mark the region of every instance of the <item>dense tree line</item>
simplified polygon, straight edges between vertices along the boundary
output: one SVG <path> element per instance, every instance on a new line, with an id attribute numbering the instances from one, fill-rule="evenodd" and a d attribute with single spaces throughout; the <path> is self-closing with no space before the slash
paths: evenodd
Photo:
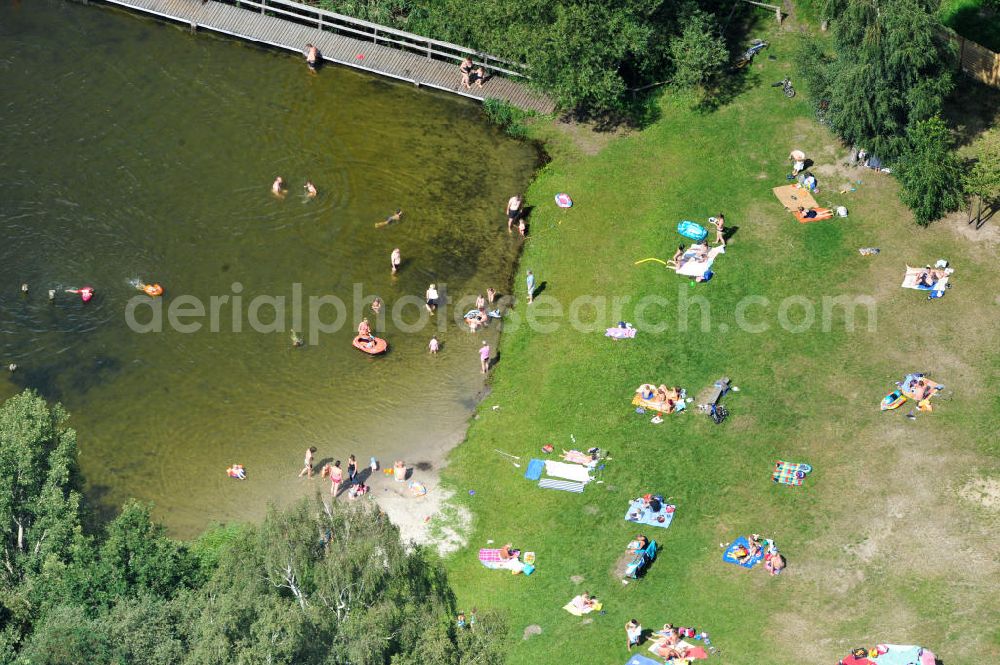
<path id="1" fill-rule="evenodd" d="M 676 71 L 683 72 L 684 83 L 703 83 L 717 71 L 728 56 L 717 20 L 711 9 L 724 5 L 726 16 L 732 12 L 732 5 L 710 0 L 680 2 L 668 0 L 310 0 L 323 8 L 442 40 L 449 41 L 527 65 L 533 84 L 555 98 L 562 110 L 587 116 L 627 110 L 630 89 L 672 80 Z"/>
<path id="2" fill-rule="evenodd" d="M 147 506 L 130 501 L 116 518 L 95 534 L 84 529 L 74 431 L 66 426 L 67 413 L 28 391 L 0 405 L 0 539 L 3 545 L 0 578 L 0 663 L 31 665 L 90 663 L 196 664 L 263 663 L 390 665 L 458 665 L 499 663 L 504 628 L 498 616 L 482 615 L 475 631 L 459 631 L 454 624 L 454 601 L 440 562 L 420 548 L 405 548 L 394 525 L 370 504 L 328 506 L 319 498 L 302 501 L 285 510 L 271 510 L 262 523 L 213 530 L 192 543 L 175 542 L 153 521 Z"/>
<path id="3" fill-rule="evenodd" d="M 917 222 L 923 226 L 962 205 L 962 165 L 953 153 L 951 133 L 940 117 L 945 100 L 954 88 L 955 54 L 943 31 L 937 12 L 937 0 L 829 0 L 826 11 L 833 29 L 832 49 L 828 51 L 818 42 L 810 39 L 799 56 L 813 96 L 829 105 L 826 116 L 833 130 L 849 145 L 858 146 L 892 166 L 902 187 L 901 198 L 913 211 Z"/>

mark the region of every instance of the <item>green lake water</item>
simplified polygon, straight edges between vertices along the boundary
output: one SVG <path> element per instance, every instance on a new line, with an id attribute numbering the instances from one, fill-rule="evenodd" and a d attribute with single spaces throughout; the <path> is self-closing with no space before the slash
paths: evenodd
<path id="1" fill-rule="evenodd" d="M 156 515 L 178 536 L 192 536 L 210 522 L 259 518 L 270 501 L 281 503 L 319 486 L 295 479 L 305 447 L 316 445 L 318 461 L 333 458 L 432 460 L 460 439 L 483 382 L 476 350 L 482 339 L 495 340 L 496 326 L 474 335 L 449 320 L 418 327 L 419 305 L 407 306 L 399 323 L 389 316 L 381 329 L 391 352 L 373 360 L 349 346 L 357 323 L 353 291 L 382 296 L 389 311 L 407 295 L 418 301 L 432 281 L 453 301 L 509 284 L 519 244 L 507 234 L 503 208 L 508 196 L 524 189 L 540 159 L 535 147 L 514 141 L 484 122 L 478 104 L 330 66 L 312 75 L 298 56 L 201 34 L 113 10 L 57 0 L 0 1 L 0 166 L 4 175 L 0 213 L 0 363 L 19 367 L 0 376 L 0 400 L 30 387 L 71 411 L 90 500 L 108 511 L 130 497 L 156 502 Z M 137 333 L 126 323 L 126 306 L 138 293 L 129 283 L 136 278 L 164 285 L 163 312 L 179 299 L 230 296 L 218 309 L 218 332 L 211 331 L 207 314 L 199 332 L 174 331 L 165 319 L 163 332 Z M 346 303 L 346 320 L 340 331 L 317 334 L 317 343 L 294 350 L 288 338 L 296 290 L 302 291 L 302 333 L 307 339 L 320 329 L 309 324 L 308 297 L 334 295 Z M 260 295 L 286 298 L 286 312 L 273 333 L 250 330 L 248 303 Z M 373 226 L 398 206 L 405 210 L 402 223 L 380 230 Z M 280 174 L 291 188 L 284 201 L 270 196 L 269 185 Z M 86 305 L 64 288 L 94 285 L 97 296 Z M 246 466 L 250 481 L 228 480 L 224 469 L 233 462 Z M 398 277 L 390 276 L 389 255 L 398 246 L 405 260 Z M 432 333 L 443 341 L 443 353 L 430 357 L 425 348 Z M 306 178 L 320 189 L 316 201 L 301 195 Z M 237 333 L 232 322 L 234 295 L 243 299 Z M 149 321 L 149 303 L 138 306 L 137 320 Z M 273 307 L 258 311 L 263 323 L 274 321 Z M 320 311 L 326 323 L 338 317 L 334 306 Z"/>

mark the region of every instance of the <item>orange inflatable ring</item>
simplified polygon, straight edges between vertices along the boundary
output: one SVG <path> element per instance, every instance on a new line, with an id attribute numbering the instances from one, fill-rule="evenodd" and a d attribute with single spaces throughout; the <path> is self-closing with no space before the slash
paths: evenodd
<path id="1" fill-rule="evenodd" d="M 146 284 L 141 288 L 147 296 L 154 297 L 160 296 L 164 293 L 163 287 L 159 284 Z"/>

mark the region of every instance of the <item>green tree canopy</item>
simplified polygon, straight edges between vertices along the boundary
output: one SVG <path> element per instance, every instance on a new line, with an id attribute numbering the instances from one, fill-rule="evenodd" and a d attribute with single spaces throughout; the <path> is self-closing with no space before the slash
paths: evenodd
<path id="1" fill-rule="evenodd" d="M 31 580 L 47 561 L 64 561 L 69 559 L 74 546 L 81 538 L 75 432 L 64 425 L 68 416 L 60 406 L 51 407 L 33 391 L 26 391 L 0 405 L 0 541 L 3 551 L 0 566 L 0 619 L 26 621 L 34 607 L 30 600 Z"/>
<path id="2" fill-rule="evenodd" d="M 728 53 L 723 42 L 719 28 L 714 16 L 700 10 L 692 3 L 683 8 L 681 17 L 682 31 L 670 41 L 670 51 L 674 66 L 673 83 L 683 87 L 689 87 L 704 84 L 720 73 L 728 58 Z"/>
<path id="3" fill-rule="evenodd" d="M 936 5 L 928 0 L 832 0 L 829 11 L 833 24 L 835 57 L 830 61 L 821 96 L 830 102 L 828 117 L 834 129 L 846 142 L 865 147 L 869 153 L 887 160 L 896 160 L 906 148 L 905 133 L 918 123 L 939 113 L 944 98 L 952 88 L 949 63 L 953 56 L 951 46 L 941 35 Z"/>
<path id="4" fill-rule="evenodd" d="M 951 150 L 951 138 L 947 126 L 938 116 L 921 121 L 909 132 L 907 145 L 898 165 L 897 176 L 902 187 L 900 198 L 913 210 L 917 223 L 925 226 L 950 211 L 958 209 L 962 201 L 962 173 L 961 164 Z"/>

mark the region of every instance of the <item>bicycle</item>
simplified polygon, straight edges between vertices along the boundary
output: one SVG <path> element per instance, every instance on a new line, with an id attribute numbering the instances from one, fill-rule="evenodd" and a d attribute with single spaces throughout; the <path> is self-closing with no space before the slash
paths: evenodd
<path id="1" fill-rule="evenodd" d="M 735 64 L 736 69 L 742 68 L 752 63 L 754 56 L 769 45 L 766 41 L 756 39 L 751 42 L 750 47 L 742 54 Z"/>
<path id="2" fill-rule="evenodd" d="M 794 88 L 790 79 L 786 78 L 781 81 L 773 83 L 771 87 L 781 87 L 783 92 L 787 98 L 792 98 L 795 96 L 796 92 Z"/>

